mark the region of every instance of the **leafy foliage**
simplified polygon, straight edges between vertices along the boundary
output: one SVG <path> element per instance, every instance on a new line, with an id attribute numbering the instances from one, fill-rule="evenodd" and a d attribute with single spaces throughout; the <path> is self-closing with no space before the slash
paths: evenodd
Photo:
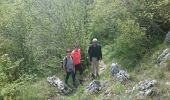
<path id="1" fill-rule="evenodd" d="M 0 74 L 0 90 L 2 90 L 0 97 L 7 96 L 6 100 L 15 98 L 18 84 L 34 79 L 34 77 L 46 76 L 54 74 L 60 75 L 61 71 L 60 62 L 65 55 L 65 52 L 67 48 L 73 49 L 73 44 L 80 44 L 82 56 L 82 62 L 84 69 L 88 65 L 87 52 L 87 48 L 92 38 L 96 37 L 101 45 L 103 46 L 107 45 L 111 52 L 108 59 L 115 59 L 125 67 L 133 69 L 139 62 L 145 54 L 150 54 L 153 48 L 158 44 L 162 42 L 166 34 L 170 29 L 170 4 L 169 0 L 121 0 L 14 0 L 0 0 Z"/>
<path id="2" fill-rule="evenodd" d="M 89 29 L 88 29 L 91 33 L 91 38 L 96 37 L 97 37 L 103 42 L 101 43 L 109 44 L 112 48 L 111 53 L 112 51 L 112 55 L 111 57 L 115 59 L 119 62 L 125 67 L 129 67 L 134 68 L 138 63 L 142 57 L 146 53 L 150 54 L 153 47 L 158 44 L 162 42 L 165 36 L 165 35 L 169 30 L 170 29 L 166 26 L 170 27 L 169 21 L 170 17 L 169 16 L 170 12 L 168 11 L 169 7 L 170 2 L 167 0 L 152 0 L 148 1 L 144 0 L 145 1 L 138 0 L 140 1 L 126 0 L 97 0 L 95 5 L 91 12 Z"/>

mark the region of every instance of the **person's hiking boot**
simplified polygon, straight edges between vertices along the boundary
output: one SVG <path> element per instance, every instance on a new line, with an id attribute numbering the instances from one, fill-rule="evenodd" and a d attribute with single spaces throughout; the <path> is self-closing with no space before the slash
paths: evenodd
<path id="1" fill-rule="evenodd" d="M 79 82 L 82 86 L 83 84 L 83 80 L 79 80 Z"/>
<path id="2" fill-rule="evenodd" d="M 97 72 L 96 77 L 100 78 L 99 77 L 99 74 Z"/>
<path id="3" fill-rule="evenodd" d="M 95 79 L 95 75 L 93 74 L 91 75 L 92 79 Z"/>
<path id="4" fill-rule="evenodd" d="M 77 86 L 76 83 L 73 83 L 73 86 L 76 87 Z"/>

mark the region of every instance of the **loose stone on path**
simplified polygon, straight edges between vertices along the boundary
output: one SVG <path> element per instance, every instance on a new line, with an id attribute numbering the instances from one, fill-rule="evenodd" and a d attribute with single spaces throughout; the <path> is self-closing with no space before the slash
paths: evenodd
<path id="1" fill-rule="evenodd" d="M 53 86 L 58 88 L 59 93 L 66 94 L 70 92 L 72 90 L 66 85 L 65 84 L 65 83 L 59 79 L 59 78 L 54 75 L 55 76 L 47 77 L 47 79 L 48 83 Z"/>
<path id="2" fill-rule="evenodd" d="M 123 82 L 128 80 L 129 78 L 129 73 L 128 75 L 127 71 L 121 70 L 119 70 L 118 65 L 116 63 L 112 63 L 110 71 L 110 75 L 114 77 L 115 77 L 116 80 L 120 82 Z"/>
<path id="3" fill-rule="evenodd" d="M 101 89 L 101 83 L 99 81 L 95 80 L 93 80 L 86 88 L 86 92 L 87 94 L 91 94 L 98 93 Z"/>
<path id="4" fill-rule="evenodd" d="M 158 92 L 153 88 L 156 86 L 157 82 L 157 80 L 143 80 L 145 81 L 141 81 L 136 85 L 134 86 L 132 90 L 126 90 L 126 93 L 131 93 L 137 91 L 137 94 L 135 95 L 140 96 L 151 96 L 156 92 Z"/>

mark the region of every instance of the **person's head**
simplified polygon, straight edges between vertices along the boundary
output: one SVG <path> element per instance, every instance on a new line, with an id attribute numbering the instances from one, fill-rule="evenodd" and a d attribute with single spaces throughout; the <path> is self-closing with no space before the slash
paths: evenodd
<path id="1" fill-rule="evenodd" d="M 66 50 L 67 56 L 71 56 L 71 50 L 69 49 Z"/>
<path id="2" fill-rule="evenodd" d="M 79 45 L 77 44 L 74 45 L 74 50 L 78 50 L 79 49 Z"/>
<path id="3" fill-rule="evenodd" d="M 95 45 L 97 44 L 97 38 L 95 38 L 92 40 L 92 44 Z"/>

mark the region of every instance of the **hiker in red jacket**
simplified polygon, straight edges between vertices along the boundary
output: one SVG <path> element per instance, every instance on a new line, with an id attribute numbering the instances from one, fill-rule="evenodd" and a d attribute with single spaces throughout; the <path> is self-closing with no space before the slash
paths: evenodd
<path id="1" fill-rule="evenodd" d="M 80 75 L 79 79 L 78 77 L 80 84 L 82 84 L 82 77 L 83 71 L 80 60 L 81 58 L 81 54 L 80 50 L 79 45 L 74 45 L 74 50 L 72 51 L 73 63 L 75 66 L 75 75 L 76 77 L 76 72 L 79 71 Z"/>

